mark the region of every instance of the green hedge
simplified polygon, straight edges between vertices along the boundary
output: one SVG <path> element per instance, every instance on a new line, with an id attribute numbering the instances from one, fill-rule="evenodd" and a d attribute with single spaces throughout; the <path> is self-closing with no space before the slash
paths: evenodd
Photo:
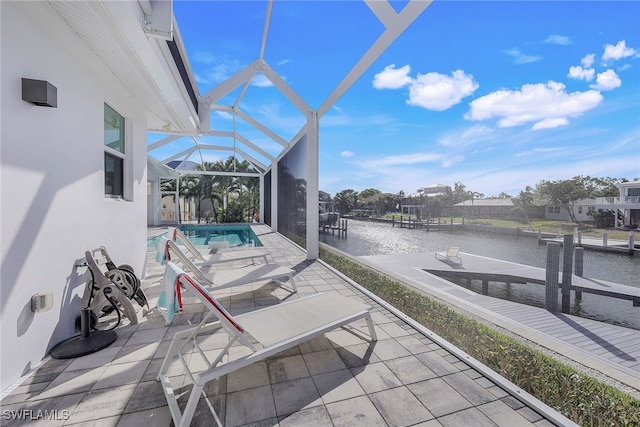
<path id="1" fill-rule="evenodd" d="M 585 426 L 640 426 L 640 401 L 611 386 L 607 385 L 492 329 L 453 310 L 441 303 L 435 301 L 376 271 L 327 249 L 320 248 L 320 258 L 367 289 L 504 377 L 576 423 Z"/>

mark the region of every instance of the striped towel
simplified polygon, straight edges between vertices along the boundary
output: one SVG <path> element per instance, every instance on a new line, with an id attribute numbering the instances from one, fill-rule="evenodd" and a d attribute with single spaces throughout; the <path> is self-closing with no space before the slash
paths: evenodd
<path id="1" fill-rule="evenodd" d="M 167 260 L 167 244 L 168 240 L 165 236 L 161 236 L 157 241 L 155 246 L 156 250 L 156 261 L 161 264 L 165 264 Z"/>
<path id="2" fill-rule="evenodd" d="M 158 308 L 165 319 L 165 325 L 169 325 L 172 321 L 175 315 L 182 312 L 182 304 L 179 280 L 179 275 L 183 273 L 176 265 L 168 261 L 165 265 L 165 271 L 163 279 L 161 283 L 161 289 L 157 304 Z"/>

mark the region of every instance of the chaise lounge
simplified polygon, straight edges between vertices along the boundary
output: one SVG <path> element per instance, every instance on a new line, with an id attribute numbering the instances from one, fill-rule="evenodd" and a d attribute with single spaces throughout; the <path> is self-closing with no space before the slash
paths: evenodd
<path id="1" fill-rule="evenodd" d="M 249 265 L 240 268 L 209 270 L 214 265 L 210 264 L 196 265 L 182 250 L 176 243 L 163 237 L 160 244 L 164 245 L 166 261 L 172 261 L 181 263 L 183 267 L 190 271 L 210 291 L 248 284 L 269 281 L 276 281 L 282 284 L 287 280 L 294 293 L 297 292 L 294 277 L 294 270 L 273 263 L 269 264 Z"/>
<path id="2" fill-rule="evenodd" d="M 197 297 L 206 307 L 207 312 L 200 324 L 193 328 L 176 333 L 156 379 L 161 382 L 175 426 L 187 426 L 191 422 L 199 399 L 205 385 L 215 379 L 319 336 L 329 331 L 348 325 L 359 319 L 365 319 L 371 341 L 376 341 L 377 337 L 370 314 L 371 307 L 355 300 L 338 294 L 315 294 L 234 317 L 197 281 L 171 262 L 167 262 L 166 269 L 172 269 L 176 277 L 176 287 L 182 287 L 187 294 Z M 182 367 L 193 383 L 186 406 L 181 413 L 168 373 L 170 366 L 175 359 L 179 359 Z M 198 344 L 198 335 L 209 335 L 214 331 L 228 334 L 228 343 L 212 361 L 208 359 Z M 197 352 L 208 367 L 202 372 L 195 374 L 189 369 L 190 356 Z M 229 361 L 231 347 L 237 343 L 246 347 L 249 353 Z M 212 323 L 206 324 L 212 317 L 217 320 Z M 193 354 L 189 351 L 193 348 L 197 351 Z"/>
<path id="3" fill-rule="evenodd" d="M 462 260 L 459 256 L 459 252 L 460 248 L 458 247 L 451 247 L 445 252 L 436 252 L 435 254 L 435 258 L 438 259 L 438 258 L 448 260 L 446 261 L 451 261 L 460 265 L 462 265 Z"/>

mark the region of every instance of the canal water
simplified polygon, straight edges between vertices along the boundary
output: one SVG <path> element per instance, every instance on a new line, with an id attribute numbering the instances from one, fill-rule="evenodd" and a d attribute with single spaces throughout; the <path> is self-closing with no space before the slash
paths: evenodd
<path id="1" fill-rule="evenodd" d="M 508 235 L 496 233 L 462 231 L 458 230 L 432 231 L 394 227 L 390 224 L 368 221 L 348 220 L 348 238 L 342 238 L 328 234 L 320 234 L 321 241 L 354 256 L 412 253 L 443 251 L 455 245 L 464 252 L 536 267 L 544 268 L 546 263 L 546 245 L 538 243 L 535 237 Z M 604 280 L 630 286 L 640 287 L 640 258 L 619 254 L 585 250 L 584 255 L 584 277 Z M 640 307 L 633 307 L 630 301 L 616 299 L 589 294 L 583 294 L 582 301 L 577 303 L 572 299 L 572 314 L 633 328 L 640 329 Z M 503 284 L 496 284 L 490 287 L 490 296 L 543 307 L 545 295 L 543 286 L 536 284 L 513 284 L 508 286 Z M 469 286 L 465 281 L 457 284 L 480 293 L 481 285 L 475 281 Z"/>

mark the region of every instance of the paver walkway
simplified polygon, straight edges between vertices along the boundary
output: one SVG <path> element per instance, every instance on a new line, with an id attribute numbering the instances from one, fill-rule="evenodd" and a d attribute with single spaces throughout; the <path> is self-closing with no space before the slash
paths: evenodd
<path id="1" fill-rule="evenodd" d="M 354 287 L 319 261 L 306 261 L 303 251 L 264 225 L 252 226 L 270 253 L 270 260 L 296 269 L 297 295 L 270 284 L 247 285 L 218 292 L 216 296 L 233 315 L 315 292 L 336 292 L 373 305 L 373 318 L 379 341 L 370 343 L 345 330 L 339 329 L 266 360 L 249 366 L 210 383 L 194 417 L 194 425 L 331 426 L 524 426 L 573 425 L 569 421 L 536 400 L 524 402 L 469 365 Z M 70 360 L 48 360 L 34 373 L 2 399 L 2 425 L 34 424 L 34 416 L 45 425 L 142 426 L 171 426 L 169 410 L 156 376 L 173 334 L 199 321 L 203 313 L 203 307 L 188 300 L 184 311 L 168 328 L 155 308 L 144 316 L 140 309 L 140 325 L 124 324 L 117 328 L 118 340 L 111 346 L 94 354 Z M 149 251 L 147 273 L 143 286 L 153 306 L 157 299 L 163 268 L 155 262 L 155 253 Z M 212 337 L 208 349 L 222 348 L 223 343 Z M 215 408 L 219 418 L 214 418 L 207 405 Z M 185 378 L 185 394 L 189 389 L 189 380 Z M 174 379 L 179 380 L 180 373 L 176 370 Z M 55 420 L 42 421 L 46 415 Z M 32 419 L 17 421 L 18 416 Z"/>

